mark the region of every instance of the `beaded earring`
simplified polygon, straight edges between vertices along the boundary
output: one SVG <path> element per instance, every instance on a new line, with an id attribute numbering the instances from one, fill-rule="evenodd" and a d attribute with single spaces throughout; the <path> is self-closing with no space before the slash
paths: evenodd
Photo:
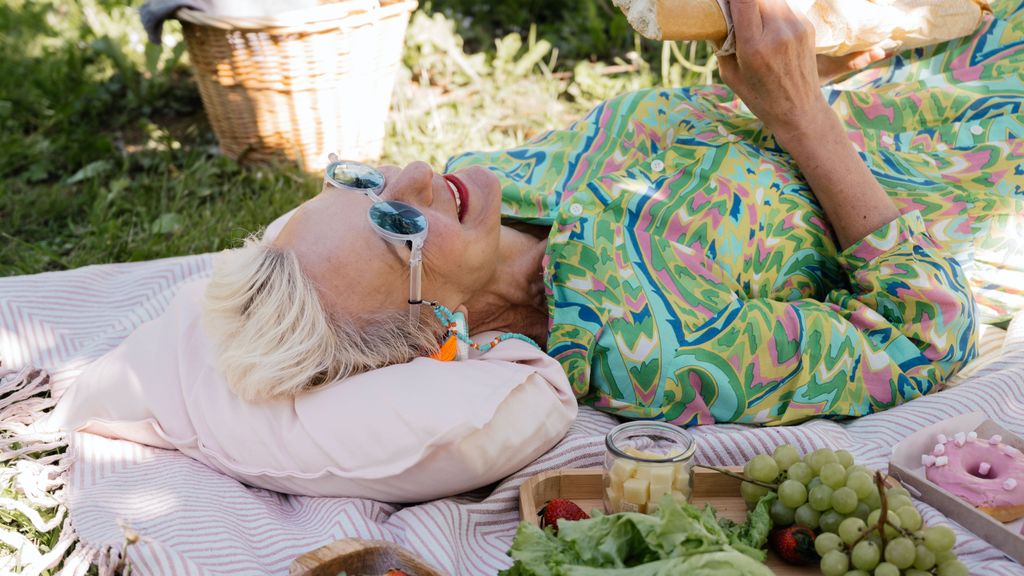
<path id="1" fill-rule="evenodd" d="M 463 351 L 465 347 L 457 345 L 460 341 L 470 348 L 483 352 L 487 352 L 502 341 L 513 339 L 524 341 L 539 349 L 541 348 L 535 341 L 524 335 L 510 332 L 502 334 L 483 344 L 477 344 L 469 336 L 464 316 L 460 313 L 452 311 L 439 303 L 425 301 L 423 303 L 431 306 L 439 322 L 447 331 L 445 340 L 438 352 L 430 357 L 443 361 L 462 360 L 468 358 L 468 351 Z"/>

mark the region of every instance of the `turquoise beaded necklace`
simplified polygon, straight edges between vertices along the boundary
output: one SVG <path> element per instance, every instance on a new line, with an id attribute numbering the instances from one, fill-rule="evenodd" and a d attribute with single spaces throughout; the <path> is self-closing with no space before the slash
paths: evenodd
<path id="1" fill-rule="evenodd" d="M 490 342 L 483 344 L 478 344 L 469 337 L 468 330 L 465 326 L 465 322 L 461 314 L 453 312 L 439 303 L 424 300 L 423 303 L 431 306 L 438 320 L 448 331 L 449 335 L 454 334 L 458 340 L 466 344 L 471 348 L 486 353 L 499 343 L 504 341 L 513 339 L 522 341 L 532 345 L 537 348 L 543 350 L 535 341 L 524 335 L 510 332 L 504 333 L 494 338 Z"/>

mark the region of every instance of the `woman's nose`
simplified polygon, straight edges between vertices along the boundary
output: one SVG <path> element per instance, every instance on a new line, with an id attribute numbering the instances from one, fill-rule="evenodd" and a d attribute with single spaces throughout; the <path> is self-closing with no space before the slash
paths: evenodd
<path id="1" fill-rule="evenodd" d="M 427 206 L 431 204 L 433 199 L 433 188 L 434 172 L 430 165 L 424 162 L 418 161 L 409 164 L 399 172 L 389 187 L 387 196 L 393 199 L 403 201 L 413 204 Z"/>

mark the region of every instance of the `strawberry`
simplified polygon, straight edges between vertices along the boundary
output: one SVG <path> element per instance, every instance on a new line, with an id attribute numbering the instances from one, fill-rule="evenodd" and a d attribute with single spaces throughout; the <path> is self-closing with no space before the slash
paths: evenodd
<path id="1" fill-rule="evenodd" d="M 572 521 L 589 518 L 589 515 L 581 509 L 578 505 L 571 501 L 566 499 L 552 499 L 539 510 L 538 514 L 541 518 L 541 526 L 552 526 L 557 533 L 558 527 L 558 520 L 567 520 Z"/>
<path id="2" fill-rule="evenodd" d="M 385 573 L 384 576 L 408 576 L 408 574 L 404 571 L 396 568 L 392 568 Z"/>
<path id="3" fill-rule="evenodd" d="M 769 535 L 769 544 L 782 560 L 790 564 L 799 565 L 806 565 L 817 564 L 820 560 L 814 546 L 815 534 L 812 530 L 801 526 L 794 525 L 773 529 Z"/>

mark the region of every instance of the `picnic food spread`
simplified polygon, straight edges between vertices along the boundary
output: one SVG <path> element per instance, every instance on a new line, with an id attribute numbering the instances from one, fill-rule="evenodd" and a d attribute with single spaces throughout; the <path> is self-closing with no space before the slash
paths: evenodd
<path id="1" fill-rule="evenodd" d="M 979 439 L 976 432 L 957 432 L 952 438 L 942 434 L 938 434 L 933 450 L 921 456 L 927 479 L 1001 522 L 1011 522 L 1024 516 L 1024 453 L 1004 443 L 999 435 L 994 435 L 987 439 Z"/>
<path id="2" fill-rule="evenodd" d="M 988 9 L 988 0 L 795 0 L 788 0 L 791 7 L 805 14 L 815 28 L 816 36 L 815 46 L 818 53 L 836 56 L 878 47 L 890 52 L 928 45 L 968 35 L 977 28 Z M 614 4 L 625 13 L 629 22 L 642 35 L 653 40 L 711 40 L 720 45 L 726 43 L 729 32 L 728 3 L 724 0 L 614 0 Z"/>
<path id="3" fill-rule="evenodd" d="M 958 560 L 953 549 L 957 539 L 951 527 L 926 525 L 905 488 L 887 485 L 881 474 L 855 463 L 850 452 L 821 449 L 802 455 L 793 445 L 780 445 L 770 454 L 759 454 L 746 463 L 740 475 L 732 470 L 704 466 L 743 480 L 738 491 L 748 508 L 746 523 L 737 523 L 718 518 L 712 505 L 700 509 L 668 492 L 652 506 L 650 500 L 645 503 L 648 514 L 627 511 L 607 515 L 595 509 L 590 519 L 575 521 L 559 519 L 557 531 L 522 522 L 509 551 L 514 566 L 502 573 L 508 576 L 619 574 L 633 576 L 682 574 L 769 574 L 764 549 L 766 542 L 780 559 L 793 564 L 817 564 L 823 576 L 873 575 L 878 576 L 968 576 L 968 568 Z M 609 477 L 621 475 L 623 490 L 630 479 L 636 479 L 636 462 L 615 463 L 605 473 L 607 490 Z"/>

